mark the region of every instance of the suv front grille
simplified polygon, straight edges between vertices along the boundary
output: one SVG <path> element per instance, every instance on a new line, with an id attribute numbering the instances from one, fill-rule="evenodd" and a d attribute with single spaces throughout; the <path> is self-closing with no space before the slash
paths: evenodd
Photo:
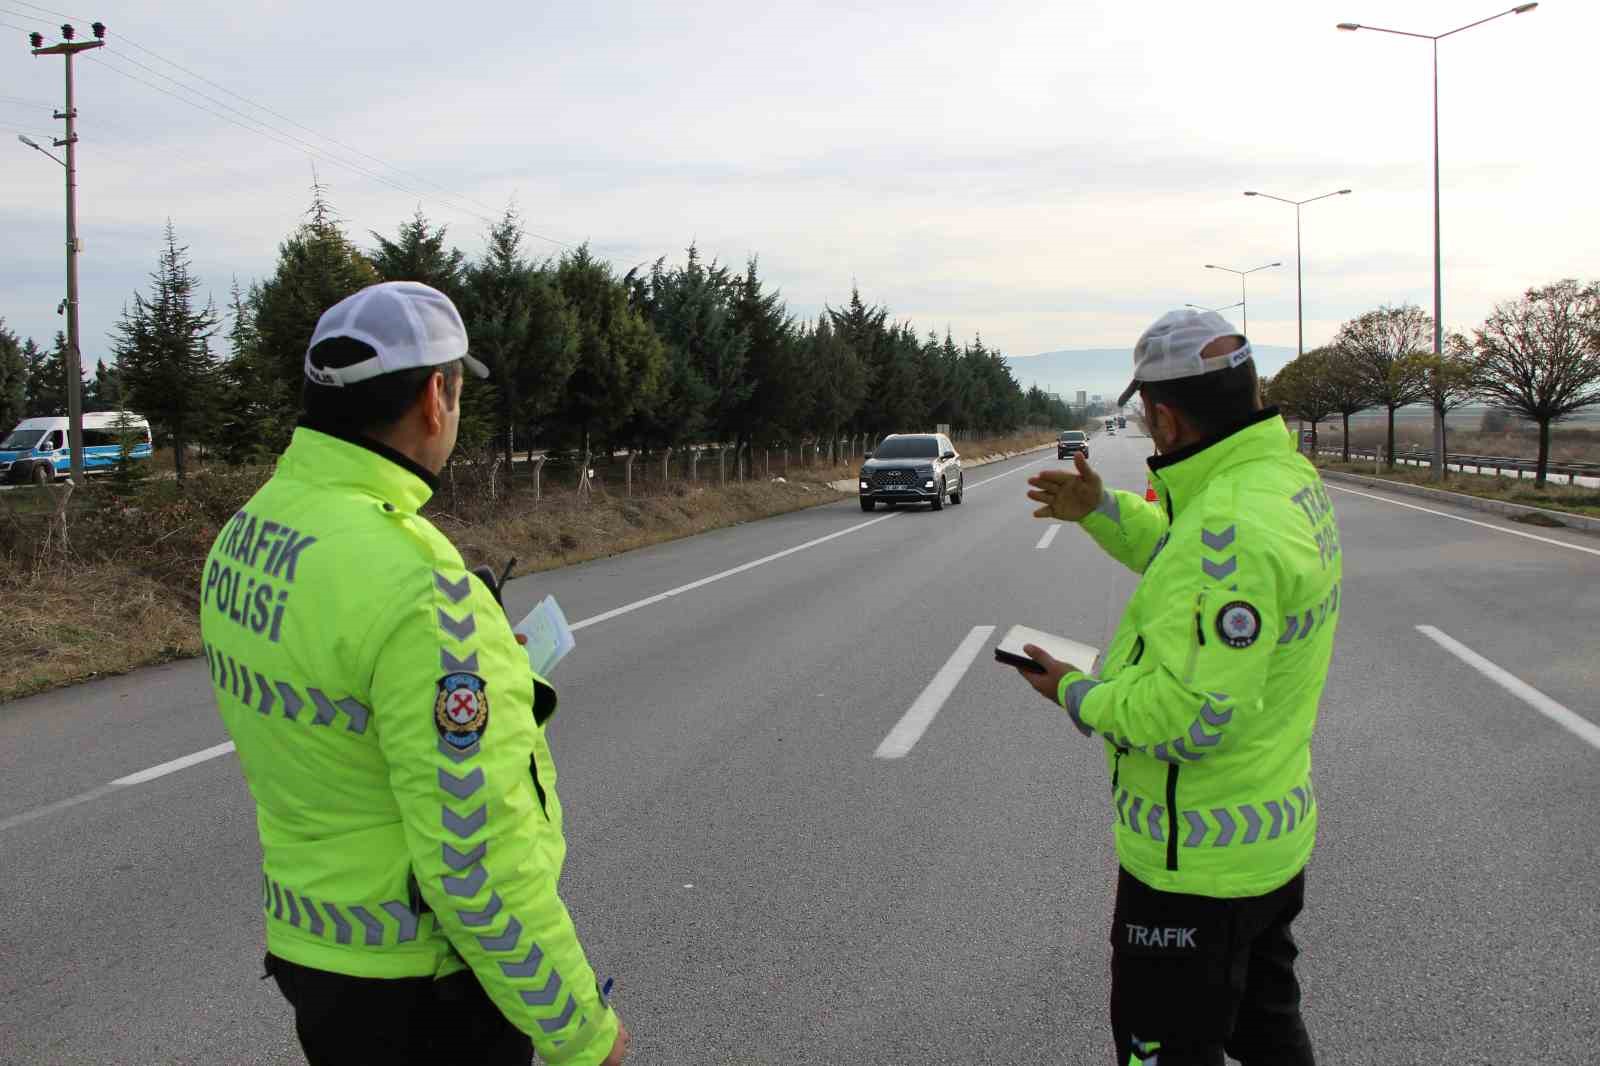
<path id="1" fill-rule="evenodd" d="M 877 487 L 909 487 L 915 483 L 915 474 L 909 470 L 899 469 L 897 470 L 886 470 L 876 472 L 874 481 Z"/>

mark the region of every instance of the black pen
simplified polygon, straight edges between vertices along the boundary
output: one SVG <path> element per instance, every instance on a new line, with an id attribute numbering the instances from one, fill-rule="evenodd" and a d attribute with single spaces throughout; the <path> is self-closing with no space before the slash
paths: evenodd
<path id="1" fill-rule="evenodd" d="M 508 561 L 501 574 L 497 585 L 502 588 L 510 576 L 518 557 L 513 556 Z"/>

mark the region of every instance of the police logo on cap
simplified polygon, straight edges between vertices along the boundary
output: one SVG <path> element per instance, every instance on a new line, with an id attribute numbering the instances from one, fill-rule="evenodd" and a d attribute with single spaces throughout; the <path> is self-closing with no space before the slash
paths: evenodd
<path id="1" fill-rule="evenodd" d="M 1251 604 L 1243 601 L 1234 601 L 1223 607 L 1216 617 L 1216 631 L 1223 641 L 1231 647 L 1241 649 L 1251 646 L 1259 636 L 1261 625 L 1259 613 Z"/>

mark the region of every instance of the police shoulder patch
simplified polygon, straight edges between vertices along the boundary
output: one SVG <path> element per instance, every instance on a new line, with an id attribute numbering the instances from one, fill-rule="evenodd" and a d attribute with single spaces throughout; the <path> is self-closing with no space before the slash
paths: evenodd
<path id="1" fill-rule="evenodd" d="M 438 680 L 434 712 L 435 726 L 441 738 L 454 748 L 464 750 L 475 745 L 486 731 L 489 715 L 489 704 L 486 681 L 474 673 L 455 672 L 443 676 Z"/>
<path id="2" fill-rule="evenodd" d="M 1217 616 L 1215 626 L 1218 635 L 1229 646 L 1242 649 L 1251 646 L 1259 636 L 1261 625 L 1260 615 L 1252 605 L 1243 601 L 1233 601 L 1222 607 Z"/>

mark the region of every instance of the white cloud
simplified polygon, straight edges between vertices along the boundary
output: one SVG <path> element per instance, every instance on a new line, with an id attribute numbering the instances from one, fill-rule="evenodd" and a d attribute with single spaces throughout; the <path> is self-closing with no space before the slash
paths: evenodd
<path id="1" fill-rule="evenodd" d="M 739 263 L 751 252 L 801 315 L 847 298 L 850 282 L 921 327 L 975 334 L 1013 353 L 1128 344 L 1145 322 L 1168 306 L 1236 300 L 1237 282 L 1201 265 L 1287 264 L 1250 278 L 1251 329 L 1260 343 L 1295 344 L 1293 209 L 1239 195 L 1247 187 L 1296 198 L 1350 185 L 1355 195 L 1309 206 L 1304 215 L 1306 343 L 1324 341 L 1341 319 L 1381 303 L 1432 303 L 1431 98 L 1427 42 L 1333 30 L 1344 19 L 1436 32 L 1489 12 L 1451 0 L 1245 0 L 1227 5 L 1103 0 L 1051 7 L 1011 2 L 704 4 L 479 5 L 262 3 L 228 23 L 214 6 L 169 0 L 126 4 L 109 16 L 113 55 L 80 63 L 85 353 L 97 351 L 128 294 L 145 283 L 169 215 L 220 302 L 232 276 L 261 277 L 307 202 L 307 153 L 247 132 L 105 69 L 106 64 L 174 90 L 135 60 L 201 89 L 215 108 L 248 106 L 129 45 L 127 36 L 232 90 L 410 172 L 393 180 L 417 191 L 436 181 L 472 201 L 450 210 L 429 193 L 424 205 L 470 253 L 481 247 L 482 220 L 515 196 L 531 228 L 568 241 L 590 240 L 623 268 L 697 242 L 706 253 Z M 1553 0 L 1534 12 L 1475 29 L 1440 46 L 1446 322 L 1463 328 L 1532 283 L 1595 273 L 1600 207 L 1586 194 L 1597 150 L 1580 132 L 1591 94 L 1588 49 L 1600 30 L 1600 4 Z M 60 170 L 14 143 L 0 197 L 9 255 L 0 264 L 0 312 L 14 329 L 48 340 L 61 287 Z M 318 169 L 355 236 L 395 227 L 420 198 L 322 161 Z M 18 46 L 0 72 L 0 99 L 55 100 L 60 60 L 32 59 Z M 0 103 L 0 117 L 25 130 L 52 129 L 47 110 Z M 292 139 L 312 136 L 272 119 Z"/>

